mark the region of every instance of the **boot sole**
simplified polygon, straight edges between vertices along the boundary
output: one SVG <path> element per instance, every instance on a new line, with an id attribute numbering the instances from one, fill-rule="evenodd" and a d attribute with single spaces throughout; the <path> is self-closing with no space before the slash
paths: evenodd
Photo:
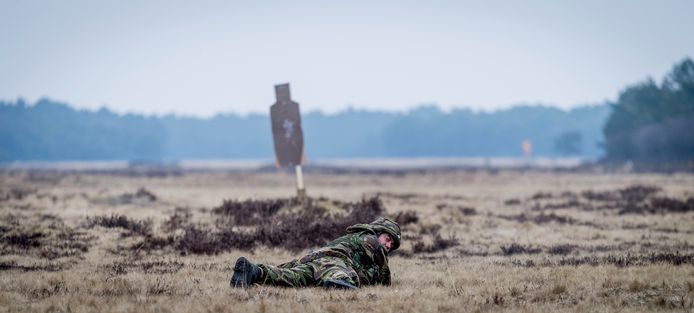
<path id="1" fill-rule="evenodd" d="M 236 262 L 234 268 L 234 272 L 231 278 L 230 282 L 230 286 L 234 288 L 249 288 L 251 283 L 252 268 L 250 262 L 244 257 L 240 257 Z"/>

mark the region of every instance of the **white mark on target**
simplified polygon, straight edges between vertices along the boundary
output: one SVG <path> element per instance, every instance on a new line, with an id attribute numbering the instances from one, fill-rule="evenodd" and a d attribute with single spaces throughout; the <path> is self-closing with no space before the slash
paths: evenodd
<path id="1" fill-rule="evenodd" d="M 283 127 L 285 131 L 284 135 L 285 139 L 289 139 L 291 138 L 294 131 L 293 130 L 294 123 L 289 120 L 290 119 L 285 119 L 283 123 Z"/>

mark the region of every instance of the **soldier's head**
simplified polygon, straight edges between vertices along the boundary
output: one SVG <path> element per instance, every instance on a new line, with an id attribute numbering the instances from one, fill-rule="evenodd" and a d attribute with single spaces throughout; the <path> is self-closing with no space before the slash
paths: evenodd
<path id="1" fill-rule="evenodd" d="M 379 242 L 384 245 L 389 253 L 395 250 L 400 246 L 401 234 L 400 228 L 398 224 L 394 221 L 388 218 L 381 217 L 370 223 L 373 228 L 378 234 Z"/>

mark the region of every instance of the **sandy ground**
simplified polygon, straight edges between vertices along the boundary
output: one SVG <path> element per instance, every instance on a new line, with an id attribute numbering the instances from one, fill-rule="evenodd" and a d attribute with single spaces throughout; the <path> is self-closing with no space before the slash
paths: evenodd
<path id="1" fill-rule="evenodd" d="M 0 171 L 0 230 L 2 234 L 0 262 L 0 311 L 15 312 L 339 312 L 358 311 L 389 312 L 534 311 L 611 312 L 694 311 L 694 174 L 571 173 L 567 172 L 507 170 L 496 171 L 472 170 L 343 173 L 309 172 L 304 176 L 309 196 L 350 203 L 378 195 L 389 217 L 405 211 L 418 218 L 403 226 L 403 246 L 390 257 L 393 285 L 389 287 L 364 287 L 356 291 L 328 291 L 318 288 L 288 289 L 258 286 L 245 290 L 228 287 L 233 261 L 242 254 L 257 262 L 276 264 L 300 256 L 302 252 L 260 244 L 248 249 L 226 249 L 210 254 L 185 252 L 174 248 L 177 238 L 186 234 L 164 227 L 174 214 L 185 212 L 190 223 L 215 228 L 215 209 L 225 200 L 291 198 L 295 193 L 293 175 L 279 172 L 189 172 L 178 175 L 132 176 L 115 173 L 55 172 Z M 95 218 L 117 216 L 150 224 L 146 231 L 94 225 Z M 138 250 L 146 236 L 170 239 L 171 247 Z"/>

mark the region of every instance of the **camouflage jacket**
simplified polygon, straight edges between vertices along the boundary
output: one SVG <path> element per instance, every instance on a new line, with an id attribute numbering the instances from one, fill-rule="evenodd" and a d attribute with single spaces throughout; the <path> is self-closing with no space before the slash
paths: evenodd
<path id="1" fill-rule="evenodd" d="M 299 260 L 302 264 L 325 256 L 336 257 L 344 261 L 356 271 L 361 286 L 377 284 L 390 285 L 391 281 L 387 253 L 383 245 L 379 241 L 375 230 L 367 228 L 361 228 L 330 242 L 324 246 L 313 251 Z"/>

